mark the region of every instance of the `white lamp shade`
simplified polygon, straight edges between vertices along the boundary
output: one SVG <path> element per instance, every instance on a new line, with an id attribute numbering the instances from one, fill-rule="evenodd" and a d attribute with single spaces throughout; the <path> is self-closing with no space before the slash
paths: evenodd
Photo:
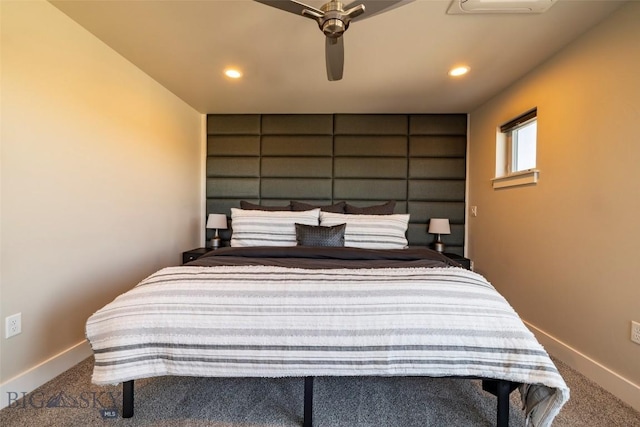
<path id="1" fill-rule="evenodd" d="M 449 220 L 446 218 L 432 218 L 429 223 L 428 232 L 432 234 L 451 234 Z"/>
<path id="2" fill-rule="evenodd" d="M 209 214 L 207 219 L 206 228 L 213 229 L 227 229 L 227 216 L 224 214 Z"/>

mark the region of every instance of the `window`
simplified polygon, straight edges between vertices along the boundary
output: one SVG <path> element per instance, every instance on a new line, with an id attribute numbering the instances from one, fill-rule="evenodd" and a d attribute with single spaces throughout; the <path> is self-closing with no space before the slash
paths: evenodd
<path id="1" fill-rule="evenodd" d="M 514 129 L 508 134 L 511 140 L 510 146 L 511 148 L 511 159 L 509 173 L 522 171 L 535 168 L 536 164 L 536 144 L 537 122 L 535 118 L 530 121 Z"/>
<path id="2" fill-rule="evenodd" d="M 497 133 L 496 168 L 496 176 L 493 180 L 493 188 L 499 188 L 519 185 L 536 184 L 539 172 L 536 168 L 537 116 L 537 109 L 533 109 L 500 126 Z"/>

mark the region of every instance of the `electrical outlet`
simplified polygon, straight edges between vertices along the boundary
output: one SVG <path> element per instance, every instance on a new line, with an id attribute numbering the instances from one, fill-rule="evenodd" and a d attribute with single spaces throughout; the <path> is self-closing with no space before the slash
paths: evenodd
<path id="1" fill-rule="evenodd" d="M 471 206 L 471 213 L 472 217 L 477 217 L 477 206 Z"/>
<path id="2" fill-rule="evenodd" d="M 640 345 L 640 323 L 632 320 L 631 325 L 631 340 L 636 343 Z"/>
<path id="3" fill-rule="evenodd" d="M 9 338 L 16 335 L 21 333 L 21 312 L 13 315 L 6 317 L 5 322 L 5 338 Z"/>

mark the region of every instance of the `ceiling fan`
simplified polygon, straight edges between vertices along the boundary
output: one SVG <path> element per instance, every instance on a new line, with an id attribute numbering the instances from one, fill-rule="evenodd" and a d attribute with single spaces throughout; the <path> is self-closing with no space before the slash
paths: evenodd
<path id="1" fill-rule="evenodd" d="M 328 81 L 334 81 L 342 79 L 344 62 L 344 48 L 343 35 L 351 22 L 368 18 L 414 1 L 414 0 L 358 0 L 345 6 L 339 0 L 331 0 L 318 9 L 295 0 L 254 0 L 256 1 L 292 13 L 315 20 L 326 37 L 325 44 L 325 55 Z"/>

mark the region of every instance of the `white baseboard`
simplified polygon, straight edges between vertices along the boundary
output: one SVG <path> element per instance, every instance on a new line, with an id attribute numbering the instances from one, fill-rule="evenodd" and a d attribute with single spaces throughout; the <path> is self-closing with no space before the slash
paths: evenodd
<path id="1" fill-rule="evenodd" d="M 92 355 L 92 350 L 86 339 L 46 360 L 22 373 L 8 380 L 4 383 L 0 384 L 0 409 L 9 406 L 10 400 L 15 401 L 16 397 L 18 398 L 34 390 L 77 364 Z"/>
<path id="2" fill-rule="evenodd" d="M 543 331 L 531 324 L 525 321 L 525 323 L 530 329 L 549 354 L 557 358 L 617 397 L 640 412 L 640 386 L 632 382 L 568 345 Z"/>

